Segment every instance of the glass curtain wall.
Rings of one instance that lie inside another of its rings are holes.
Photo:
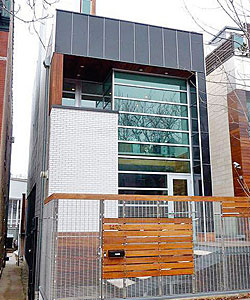
[[[118,127],[119,147],[119,193],[128,194],[151,194],[168,195],[168,173],[191,174],[190,153],[189,124],[188,91],[187,81],[182,79],[169,78],[130,73],[126,73],[114,71],[114,109],[119,110],[119,123]],[[198,127],[196,118],[192,124]]]

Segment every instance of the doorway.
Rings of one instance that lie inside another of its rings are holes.
[[[192,189],[191,183],[192,184],[190,175],[180,175],[172,174],[168,176],[169,197],[170,196],[193,196]],[[169,218],[179,217],[183,217],[184,218],[189,216],[190,212],[190,203],[186,201],[182,202],[176,202],[170,201],[168,204],[168,214]]]

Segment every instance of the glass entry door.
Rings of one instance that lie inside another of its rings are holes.
[[[169,175],[168,178],[169,196],[190,196],[192,195],[191,182],[191,176],[189,175]],[[169,217],[188,217],[189,215],[190,210],[189,203],[187,202],[172,202],[172,201],[168,203],[168,211]]]

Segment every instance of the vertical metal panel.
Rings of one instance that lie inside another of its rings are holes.
[[[203,73],[197,73],[198,83],[198,93],[199,93],[198,97],[200,101],[199,100],[200,118],[201,132],[208,132],[208,125],[207,106],[206,85],[205,78],[205,74]]]
[[[189,32],[177,31],[177,35],[178,51],[179,68],[185,70],[190,70],[191,68],[191,63],[190,44],[190,34]]]
[[[119,58],[119,21],[110,19],[106,19],[105,22],[105,58],[113,59],[118,60]]]
[[[193,33],[191,33],[191,48],[192,66],[192,70],[200,71],[203,72],[204,70],[204,60],[203,41],[203,36],[199,34]]]
[[[136,63],[149,64],[149,49],[148,30],[148,26],[146,25],[139,24],[135,24],[135,59]]]
[[[167,29],[163,29],[164,43],[164,49],[165,63],[165,67],[176,68],[177,68],[177,53],[176,34],[176,30]]]
[[[209,147],[209,133],[201,133],[201,139],[202,149],[203,163],[206,164],[210,164]]]
[[[212,195],[212,191],[211,176],[211,168],[209,164],[203,164],[204,183],[204,196],[208,196]],[[207,152],[207,155],[209,155],[209,152]]]
[[[208,127],[207,104],[206,91],[205,78],[205,74],[203,73],[197,73],[197,90],[199,102],[197,106],[199,114],[199,125],[200,135],[201,151],[202,157],[201,157],[203,178],[204,186],[204,195],[212,195],[211,176],[210,159],[209,140]]]
[[[162,29],[159,27],[155,27],[151,26],[149,27],[150,45],[150,63],[153,65],[157,65],[162,66],[163,64],[163,46],[162,33]]]
[[[102,58],[103,56],[103,46],[104,40],[103,42],[104,18],[94,17],[93,16],[89,18],[89,56]]]
[[[73,15],[73,22],[72,51],[75,55],[80,55],[85,56],[87,55],[88,31],[88,18],[86,15],[74,14]]]
[[[202,35],[198,34],[181,31],[142,24],[99,17],[62,11],[57,11],[56,39],[56,44],[55,51],[67,54],[112,59],[127,62],[133,62],[139,64],[149,64],[153,66],[158,66],[203,72],[204,68],[204,57],[202,39]]]
[[[71,44],[72,24],[72,16],[73,14],[69,12],[59,11],[57,13],[56,32],[55,51],[67,54],[71,54]]]
[[[134,24],[129,22],[121,21],[120,24],[120,57],[121,61],[134,62]]]

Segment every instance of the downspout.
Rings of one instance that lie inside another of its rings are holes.
[[[40,175],[41,179],[41,194],[40,209],[39,230],[39,272],[40,273],[40,272],[41,260],[42,254],[41,256],[42,242],[42,236],[43,216],[44,204],[44,200],[46,196],[46,182],[48,178],[47,171],[47,154],[48,132],[48,128],[49,96],[49,79],[50,67],[50,63],[48,59],[45,59],[43,63],[44,66],[46,70],[45,81],[45,94],[44,109],[43,123],[44,125],[43,136],[42,163],[42,167]],[[38,289],[40,286],[40,274],[39,275],[38,278]],[[38,298],[36,299],[39,299],[39,294],[38,292]]]

